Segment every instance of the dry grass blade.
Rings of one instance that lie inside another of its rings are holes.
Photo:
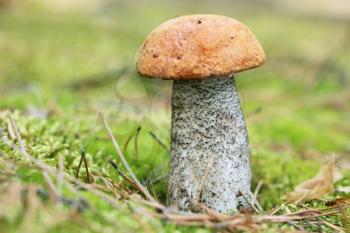
[[[251,196],[252,204],[253,205],[254,205],[257,210],[257,213],[264,213],[264,210],[260,203],[258,201],[253,193],[249,192],[250,196]]]
[[[303,216],[288,215],[272,216],[273,215],[267,216],[259,216],[258,219],[259,222],[287,222],[297,220],[301,220],[312,219],[325,216],[333,216],[339,214],[339,211],[329,211],[331,212],[319,213]]]
[[[85,178],[86,183],[90,183],[90,176],[89,172],[88,165],[86,158],[85,148],[83,147],[81,154],[81,158],[79,162],[75,177],[77,179],[78,179],[80,170],[83,162],[84,162],[84,166],[86,171],[86,180]]]
[[[12,125],[11,118],[8,122],[7,127],[7,132],[10,139],[14,140],[16,139],[16,135],[13,128],[13,123]]]
[[[150,131],[149,133],[152,138],[161,146],[167,151],[170,152],[169,148],[165,145],[166,144],[162,142],[159,138],[154,132]]]
[[[110,127],[105,118],[101,113],[100,116],[112,142],[116,150],[118,155],[129,174],[138,187],[146,197],[146,198],[152,202],[157,202],[144,186],[139,182],[136,176],[133,172],[123,154],[116,140]]]
[[[344,229],[345,231],[345,229],[330,223],[326,221],[322,221],[322,225],[323,224],[327,226],[333,230],[335,231],[333,232],[345,233]]]
[[[263,184],[263,182],[264,181],[260,180],[257,185],[256,187],[253,196],[254,194],[254,199],[257,199],[257,197],[261,188]]]
[[[238,194],[238,196],[242,196],[246,202],[247,203],[248,203],[251,208],[250,210],[250,208],[246,208],[246,210],[250,211],[253,210],[257,213],[261,212],[260,211],[255,205],[255,204],[246,197],[242,192],[238,192],[237,196]]]
[[[88,167],[88,163],[86,157],[85,148],[82,153],[82,157],[84,161],[84,164],[86,172],[86,182],[89,183],[90,183],[90,176]]]
[[[135,189],[142,193],[142,190],[140,190],[137,184],[130,178],[123,173],[114,162],[110,160],[109,162],[112,166],[124,180],[125,180]]]
[[[136,153],[135,157],[137,158],[137,139],[139,134],[141,130],[141,126],[139,126],[127,139],[124,145],[123,152],[124,153],[126,153],[129,143],[134,136],[135,136],[135,153]]]
[[[129,143],[134,136],[136,132],[135,130],[133,133],[132,131],[132,133],[127,139],[125,142],[123,150],[123,153],[126,153]]]
[[[276,207],[275,207],[268,212],[267,214],[270,215],[274,215],[284,207],[286,207],[284,206],[288,203],[282,203],[280,206]]]
[[[136,132],[134,141],[135,153],[135,158],[138,159],[138,137],[140,133],[141,129],[141,125],[140,127],[138,127]]]
[[[15,123],[11,114],[9,114],[9,122],[11,129],[11,130],[13,133],[14,137],[18,140],[20,153],[24,156],[25,159],[30,160],[30,157],[25,148],[25,146],[24,142],[21,137],[17,127]]]

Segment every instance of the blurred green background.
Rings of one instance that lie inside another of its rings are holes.
[[[330,155],[335,153],[341,170],[350,169],[350,2],[346,0],[276,1],[269,0],[231,1],[225,0],[213,1],[185,0],[175,1],[79,0],[75,1],[63,0],[0,0],[0,111],[7,109],[18,110],[31,118],[38,119],[51,125],[58,124],[69,135],[78,134],[82,144],[86,145],[93,168],[99,171],[114,152],[108,141],[104,140],[105,134],[95,115],[100,111],[106,114],[122,145],[138,126],[142,127],[139,139],[138,157],[135,157],[135,148],[130,146],[126,153],[138,175],[146,181],[151,174],[167,174],[168,152],[149,135],[150,131],[168,146],[170,138],[170,108],[171,82],[141,78],[135,71],[135,64],[138,48],[151,30],[164,21],[180,15],[202,13],[221,14],[238,19],[252,29],[261,43],[267,55],[267,62],[262,67],[235,75],[247,122],[254,173],[254,188],[259,181],[265,182],[259,197],[263,207],[269,208],[281,202],[281,197],[298,183],[314,175],[320,165]],[[158,186],[159,199],[165,200],[165,178]],[[50,132],[33,130],[38,136],[49,137]],[[75,164],[79,161],[79,147],[76,152]],[[343,184],[348,184],[349,180],[343,180]]]
[[[301,1],[195,1],[102,1],[82,0],[76,1],[58,0],[34,1],[30,0],[2,0],[0,15],[0,108],[18,108],[29,111],[39,109],[48,112],[58,112],[62,114],[73,114],[77,117],[86,116],[100,110],[107,110],[125,112],[128,118],[134,118],[134,123],[142,124],[144,118],[153,118],[153,126],[167,134],[170,120],[169,103],[171,81],[154,81],[140,78],[135,72],[135,62],[138,48],[147,34],[156,26],[162,22],[179,15],[201,13],[221,14],[236,18],[249,26],[261,42],[267,54],[267,61],[265,65],[257,69],[235,75],[242,99],[244,111],[248,118],[248,125],[252,148],[264,147],[306,155],[336,152],[341,155],[349,154],[350,147],[349,136],[350,130],[350,74],[350,7],[348,1],[311,1],[306,4]]]
[[[138,110],[147,116],[159,106],[168,108],[168,104],[161,102],[169,100],[171,83],[167,81],[154,81],[142,79],[135,73],[135,62],[138,48],[147,34],[156,26],[162,22],[179,15],[201,13],[223,14],[237,19],[245,23],[253,30],[265,49],[268,59],[265,65],[255,70],[237,74],[236,78],[243,101],[245,114],[249,114],[258,108],[262,110],[249,120],[251,138],[253,145],[260,144],[274,136],[279,136],[275,144],[295,143],[300,149],[309,147],[324,152],[336,151],[344,153],[350,148],[345,135],[350,132],[348,127],[350,96],[349,86],[350,26],[350,7],[348,1],[313,1],[300,5],[301,1],[203,1],[133,1],[81,0],[77,1],[59,0],[34,1],[30,0],[2,0],[0,15],[0,66],[1,82],[0,93],[1,97],[0,104],[1,108],[57,108],[66,111],[90,107],[95,108],[123,101],[126,108]],[[261,131],[269,134],[259,137]],[[170,118],[164,117],[167,122]]]

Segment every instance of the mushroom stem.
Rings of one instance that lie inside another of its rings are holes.
[[[175,80],[173,84],[172,105],[171,157],[169,183],[168,189],[170,197],[170,205],[183,210],[192,210],[193,204],[202,203],[208,207],[221,212],[227,212],[231,210],[245,208],[249,206],[246,200],[250,199],[250,191],[251,173],[249,156],[247,131],[234,79],[230,76],[226,77],[211,78],[203,80]]]

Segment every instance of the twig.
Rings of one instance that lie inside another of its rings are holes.
[[[138,187],[146,197],[146,198],[152,202],[157,202],[151,195],[145,187],[140,183],[130,167],[123,154],[113,134],[111,129],[108,124],[105,118],[101,113],[100,116],[107,131],[117,152],[117,153],[123,164],[127,170],[129,174]]]
[[[58,158],[58,165],[57,182],[57,189],[59,194],[62,194],[63,182],[63,180],[64,176],[63,178],[64,164],[64,159],[63,155],[60,155]]]
[[[158,202],[152,202],[142,198],[141,200],[141,198],[137,198],[131,195],[132,196],[129,196],[130,199],[135,201],[136,202],[146,205],[153,208],[162,213],[166,212],[167,208],[165,206]]]
[[[86,183],[90,183],[90,176],[88,168],[88,164],[86,158],[85,146],[84,148],[83,146],[81,154],[81,159],[80,159],[78,167],[76,173],[75,178],[78,179],[81,166],[84,161],[84,165],[86,172],[86,180],[85,178]]]
[[[134,188],[142,193],[142,190],[140,190],[136,183],[130,178],[124,174],[112,160],[109,160],[109,162],[112,166],[124,180],[125,180]]]
[[[90,183],[90,176],[88,167],[88,163],[86,158],[85,147],[82,152],[82,157],[84,161],[84,164],[86,172],[86,182],[89,183]]]
[[[170,152],[170,149],[164,144],[166,143],[164,143],[160,140],[156,134],[151,131],[149,133],[152,138],[161,146],[167,151]]]
[[[84,153],[84,149],[82,149],[81,156],[78,166],[76,173],[75,178],[78,179],[80,170],[83,160]]]

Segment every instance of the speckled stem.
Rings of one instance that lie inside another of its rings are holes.
[[[244,208],[248,206],[244,198],[250,199],[250,191],[251,173],[248,146],[248,138],[244,119],[240,105],[240,101],[233,77],[222,77],[203,80],[178,80],[173,82],[172,108],[171,155],[169,184],[168,188],[171,206],[184,210],[192,210],[194,203],[202,203],[208,207],[221,212]]]

